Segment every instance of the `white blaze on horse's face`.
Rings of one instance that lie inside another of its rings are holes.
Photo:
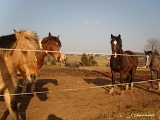
[[[117,46],[117,41],[116,40],[113,42],[115,46],[116,44]]]
[[[112,43],[116,46],[117,45],[117,41],[116,40]],[[117,57],[117,53],[115,52],[114,51],[115,57],[114,55],[115,59]]]
[[[146,67],[149,67],[150,63],[150,59],[149,55],[146,55],[147,62],[146,63]]]

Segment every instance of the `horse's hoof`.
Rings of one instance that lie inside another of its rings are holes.
[[[133,90],[133,87],[131,85],[130,90]]]
[[[113,94],[113,90],[112,88],[109,92],[110,96],[111,95]]]
[[[120,95],[124,95],[124,91],[122,89]]]
[[[129,90],[129,85],[126,85],[125,88],[127,90]]]

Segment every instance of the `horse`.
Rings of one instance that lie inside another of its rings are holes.
[[[37,59],[38,69],[40,69],[43,65],[44,61],[44,57],[48,54],[47,53],[53,57],[56,61],[59,61],[61,56],[60,52],[59,51],[61,47],[61,41],[59,39],[60,35],[58,36],[52,36],[50,32],[49,31],[48,37],[43,38],[41,42],[42,49],[44,50],[51,51],[55,51],[53,52],[41,52],[41,53],[38,57],[37,55]]]
[[[65,65],[67,58],[65,54],[61,54],[61,56],[59,60],[60,62],[60,66]]]
[[[38,37],[36,33],[32,31],[28,30],[22,30],[19,32],[18,33],[15,29],[14,31],[14,34],[6,35],[0,37],[0,56],[1,54],[0,60],[1,64],[0,65],[0,89],[3,93],[5,102],[13,120],[18,120],[21,118],[20,117],[17,106],[16,97],[15,93],[16,93],[18,85],[17,74],[17,69],[19,70],[25,81],[29,82],[30,83],[35,83],[37,79],[39,73],[38,72],[37,62],[36,57],[36,52],[32,50],[39,50],[40,48],[38,42]],[[5,50],[7,49],[12,49],[10,50]]]
[[[136,74],[136,69],[138,65],[138,58],[135,54],[135,53],[129,50],[125,51],[123,51],[122,46],[122,42],[120,33],[118,36],[113,36],[111,33],[111,39],[110,44],[111,42],[111,47],[112,53],[110,61],[110,65],[112,77],[112,86],[110,92],[109,90],[109,94],[113,94],[114,90],[115,78],[115,74],[116,72],[120,73],[120,83],[123,84],[123,75],[124,73],[127,77],[126,76],[126,81],[129,82],[130,86],[130,88],[131,90],[133,86],[132,82],[134,78],[135,72]],[[121,85],[121,94],[124,94],[124,86]],[[126,90],[130,89],[129,88],[128,83],[126,86]]]
[[[48,54],[52,56],[56,61],[60,61],[59,60],[61,56],[60,52],[59,51],[61,47],[61,41],[59,39],[60,36],[52,36],[50,32],[49,31],[48,37],[46,37],[41,40],[39,40],[39,43],[42,50],[51,51],[56,51],[54,52],[41,52],[36,56],[37,60],[38,69],[39,69],[43,66],[44,62],[44,57]],[[26,87],[27,89],[28,82],[24,81],[23,84],[22,94],[23,93],[27,92],[26,91]],[[34,89],[31,89],[31,92],[34,92],[35,90],[35,84],[34,82],[32,85],[31,83],[32,88],[34,88]]]
[[[146,68],[150,68],[151,78],[152,81],[154,78],[154,70],[157,74],[157,79],[160,79],[160,63],[159,65],[160,61],[160,57],[153,52],[151,51],[144,51],[144,52],[146,56]],[[160,80],[158,80],[158,89],[156,90],[160,91]],[[153,89],[153,84],[151,80],[149,89],[151,90],[152,87]]]

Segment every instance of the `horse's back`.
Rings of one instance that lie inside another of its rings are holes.
[[[137,68],[138,64],[138,58],[135,53],[129,50],[125,51],[124,50],[124,54],[127,54],[131,56],[127,56],[129,60],[129,63],[130,63],[134,66],[133,67]],[[131,59],[129,59],[129,58],[130,58]]]

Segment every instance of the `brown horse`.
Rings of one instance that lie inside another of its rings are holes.
[[[111,42],[110,40],[112,52],[113,55],[111,56],[110,63],[111,70],[112,76],[112,85],[113,85],[110,91],[109,90],[109,94],[113,94],[115,81],[115,74],[116,72],[120,73],[120,83],[124,84],[123,83],[123,74],[127,75],[126,81],[130,83],[130,90],[132,86],[133,85],[131,85],[134,78],[135,72],[136,74],[136,69],[138,65],[138,57],[134,55],[136,54],[131,51],[127,50],[128,51],[123,51],[122,48],[122,42],[120,33],[118,36],[113,36],[111,33]],[[121,86],[121,92],[123,95],[123,89],[124,89],[122,85]],[[128,89],[128,85],[127,83],[126,89]]]
[[[56,61],[60,61],[59,60],[61,56],[60,52],[59,51],[61,47],[61,41],[59,40],[59,36],[55,37],[57,36],[52,36],[50,32],[49,31],[48,37],[43,38],[41,42],[40,46],[42,46],[42,49],[48,51],[56,51],[54,52],[40,52],[37,56],[37,61],[38,69],[39,69],[43,66],[44,62],[44,58],[47,54],[47,53],[53,57]],[[26,89],[28,82],[24,81],[23,84],[22,94],[23,93],[27,92],[26,91]],[[32,84],[31,85],[31,92],[35,91],[35,83],[34,83]]]
[[[61,56],[60,52],[59,51],[61,47],[61,41],[59,40],[59,36],[55,37],[57,36],[52,36],[50,32],[49,33],[48,37],[43,38],[41,42],[42,48],[43,50],[52,51],[56,51],[54,52],[48,52],[48,54],[52,56],[56,61],[59,61]],[[47,54],[47,52],[40,52],[42,53],[38,56],[37,57],[37,62],[39,70],[43,65],[44,61],[44,58]]]
[[[39,50],[40,48],[38,42],[38,38],[36,33],[32,31],[26,30],[24,30],[19,32],[15,31],[13,32],[16,34],[14,34],[3,36],[0,37],[0,48],[4,48],[0,50],[0,75],[0,90],[2,90],[4,94],[4,98],[8,109],[11,115],[13,120],[19,120],[20,116],[17,108],[16,97],[14,94],[16,93],[17,87],[18,86],[17,79],[17,69],[18,69],[26,82],[32,83],[36,82],[38,74],[38,70],[36,58],[36,52],[32,51],[26,51],[29,50]],[[4,50],[6,49],[13,49],[11,50]],[[19,50],[14,50],[17,49]],[[12,94],[14,95],[10,95],[11,94]]]

